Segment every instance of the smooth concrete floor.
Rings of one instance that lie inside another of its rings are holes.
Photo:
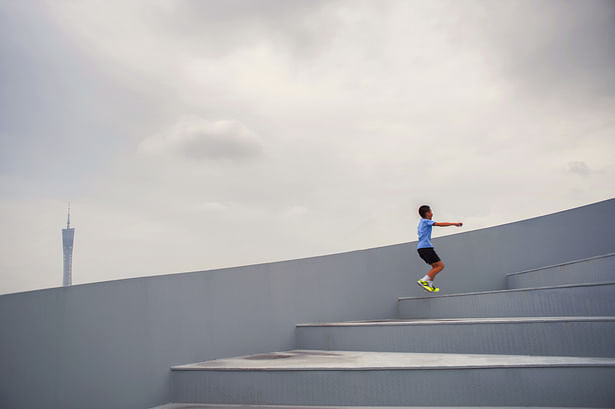
[[[337,409],[413,409],[493,409],[547,409],[539,407],[504,407],[500,406],[494,407],[489,406],[473,407],[463,407],[459,406],[451,407],[436,407],[432,406],[426,407],[412,407],[374,406],[310,406],[266,405],[241,405],[219,404],[202,404],[180,403],[170,403],[164,405],[155,407],[150,409]],[[591,409],[593,408],[580,408],[568,407],[564,409]],[[548,409],[562,409],[564,408],[549,407]]]
[[[615,321],[615,316],[549,316],[545,317],[513,317],[491,318],[453,318],[431,319],[396,319],[374,320],[334,322],[312,323],[297,324],[297,327],[345,327],[368,326],[392,326],[415,325],[430,325],[453,324],[498,324],[521,323],[537,323],[560,322],[606,322]]]
[[[492,294],[524,292],[528,292],[555,289],[589,287],[594,287],[598,286],[611,285],[615,284],[614,280],[604,282],[576,283],[547,286],[542,286],[523,288],[518,288],[494,290],[489,290],[473,292],[468,292],[444,294],[437,294],[403,297],[398,297],[398,301],[408,300],[431,299],[436,299],[446,297],[462,297],[488,294]]]
[[[260,371],[343,370],[386,370],[492,368],[525,367],[615,367],[615,358],[547,356],[478,354],[407,353],[389,352],[341,351],[307,350],[293,350],[289,351],[242,356],[174,366],[171,370],[203,370]]]

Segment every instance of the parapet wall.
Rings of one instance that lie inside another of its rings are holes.
[[[0,296],[0,408],[98,409],[147,408],[170,401],[169,366],[229,356],[292,349],[295,344],[295,324],[305,322],[395,318],[397,297],[421,294],[414,281],[427,269],[414,250],[415,242],[311,258],[224,269],[113,281],[48,289]],[[507,273],[603,254],[615,251],[615,198],[606,201],[524,221],[438,238],[432,241],[448,267],[437,277],[443,293],[503,289]]]

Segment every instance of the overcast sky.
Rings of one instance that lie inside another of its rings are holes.
[[[0,294],[62,285],[61,229],[65,224],[67,203],[70,199],[75,237],[73,280],[74,284],[146,275],[215,268],[324,254],[416,240],[417,205],[431,204],[437,221],[464,221],[464,230],[477,229],[615,197],[615,1],[126,1],[2,1],[0,8]],[[438,234],[460,232],[453,227]]]

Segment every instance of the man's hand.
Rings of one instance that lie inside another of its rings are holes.
[[[460,227],[462,227],[463,223],[461,222],[457,222],[459,223],[455,223],[455,226]]]

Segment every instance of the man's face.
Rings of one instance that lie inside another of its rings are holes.
[[[431,219],[433,216],[433,214],[431,210],[428,210],[426,213],[426,217],[427,219]]]

